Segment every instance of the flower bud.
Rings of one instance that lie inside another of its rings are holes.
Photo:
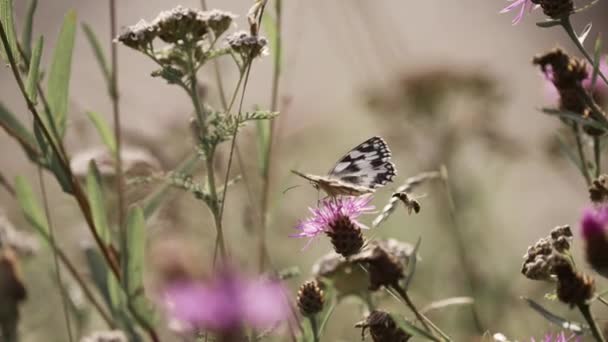
[[[318,281],[306,281],[300,288],[297,295],[297,304],[303,316],[313,316],[318,313],[322,311],[324,303],[324,294],[319,285]]]

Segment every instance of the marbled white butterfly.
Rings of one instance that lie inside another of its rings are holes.
[[[307,174],[292,170],[293,173],[306,179],[311,182],[316,189],[320,189],[327,193],[329,197],[334,197],[342,195],[351,196],[359,196],[365,194],[374,192],[376,188],[383,186],[390,182],[396,174],[396,170],[394,164],[390,161],[391,153],[385,141],[381,138],[376,136],[369,139],[354,148],[341,158],[329,172],[327,176],[322,176]]]

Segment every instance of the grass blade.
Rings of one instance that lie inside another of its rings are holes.
[[[96,59],[101,69],[111,95],[112,94],[111,87],[112,87],[111,76],[111,71],[109,65],[105,56],[103,50],[95,33],[91,27],[86,23],[82,23],[82,28],[89,43],[90,44]]]
[[[52,112],[55,124],[61,137],[64,135],[66,125],[70,76],[71,72],[72,57],[76,30],[76,13],[70,10],[65,17],[63,25],[59,35],[51,64],[47,86],[48,101]]]
[[[15,115],[11,112],[0,102],[0,126],[12,137],[17,140],[31,160],[37,162],[38,154],[39,154],[36,140],[32,133],[22,125]]]
[[[404,319],[400,316],[395,314],[389,314],[398,327],[409,334],[413,336],[418,336],[423,337],[429,340],[440,342],[440,340],[436,337],[424,330],[419,328],[410,322]]]
[[[601,34],[598,34],[598,36],[595,43],[594,50],[594,61],[592,77],[592,83],[591,81],[592,86],[591,89],[594,89],[596,83],[600,68],[601,61],[601,57],[602,43]]]
[[[127,258],[123,262],[123,271],[124,287],[128,296],[132,296],[143,290],[143,266],[144,262],[145,236],[145,224],[143,211],[138,206],[129,211],[127,222],[127,239],[125,249],[120,252]]]
[[[269,155],[268,155],[270,140],[270,128],[271,122],[267,120],[261,120],[256,122],[257,132],[258,162],[259,170],[261,175],[266,175],[268,171],[268,166]]]
[[[97,233],[100,237],[103,243],[107,246],[111,245],[112,241],[112,237],[107,217],[103,192],[101,184],[101,177],[98,169],[93,159],[89,164],[89,168],[86,179],[86,183],[87,195],[91,208],[93,219]]]
[[[407,264],[409,271],[407,277],[404,282],[403,287],[406,292],[408,290],[416,270],[416,268],[418,257],[418,252],[421,242],[421,238],[419,238],[411,254],[412,258],[411,257],[408,266]]]
[[[32,45],[31,47],[32,39],[32,34],[34,17],[37,6],[38,0],[29,0],[26,12],[26,16],[24,25],[22,33],[21,44],[24,53],[26,57],[30,58],[32,51]]]
[[[0,0],[0,20],[7,35],[9,45],[9,49],[13,56],[17,65],[19,65],[20,61],[20,54],[18,50],[17,38],[16,38],[14,22],[13,4],[13,0]],[[4,60],[8,61],[7,53],[5,45],[0,51]]]
[[[116,143],[114,135],[110,127],[104,119],[99,113],[93,112],[87,112],[87,115],[97,130],[103,142],[106,146],[112,153],[114,156],[116,153]]]
[[[16,176],[15,187],[17,196],[17,200],[26,219],[31,224],[47,243],[50,242],[48,225],[42,209],[37,201],[36,201],[34,193],[30,185],[23,176]]]
[[[29,99],[35,104],[37,103],[37,87],[39,79],[39,73],[40,61],[42,53],[43,47],[43,37],[41,36],[38,40],[34,48],[30,62],[26,83],[26,92]]]
[[[424,314],[430,311],[436,310],[451,306],[460,305],[469,305],[474,303],[474,299],[472,297],[465,296],[461,297],[453,297],[433,302],[428,305],[419,311]]]
[[[528,298],[522,297],[528,304],[531,308],[540,314],[548,321],[559,326],[563,329],[569,330],[578,335],[582,334],[584,329],[583,325],[578,323],[569,321],[551,312],[533,300]]]

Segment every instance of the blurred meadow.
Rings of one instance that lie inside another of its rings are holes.
[[[299,285],[312,278],[313,263],[333,249],[329,238],[316,238],[306,249],[307,239],[293,238],[294,228],[325,195],[289,170],[323,175],[347,151],[372,136],[382,136],[390,148],[397,173],[394,181],[374,193],[375,214],[359,218],[368,226],[407,178],[429,171],[442,171],[443,178],[427,180],[412,192],[421,206],[420,214],[410,214],[402,205],[379,227],[362,231],[369,239],[392,238],[414,245],[420,239],[417,267],[408,292],[419,308],[452,297],[472,297],[473,301],[429,311],[426,315],[455,341],[491,341],[496,332],[512,340],[527,341],[564,330],[530,307],[522,297],[530,298],[567,320],[586,322],[580,312],[554,299],[555,284],[527,279],[520,273],[526,249],[557,226],[570,225],[573,231],[572,252],[579,269],[595,276],[585,259],[579,225],[582,210],[590,205],[587,181],[559,144],[559,138],[574,152],[571,133],[558,118],[543,113],[540,108],[557,106],[544,76],[531,61],[534,56],[560,46],[572,56],[583,56],[560,27],[540,28],[534,24],[547,18],[539,8],[517,25],[510,25],[515,13],[498,14],[509,2],[499,0],[421,1],[303,1],[203,0],[204,6],[238,14],[227,33],[249,29],[248,12],[255,3],[265,3],[258,34],[268,38],[268,54],[251,61],[241,106],[243,112],[280,113],[269,124],[257,120],[239,129],[235,153],[231,153],[231,138],[218,146],[211,164],[198,160],[189,175],[171,172],[192,155],[209,155],[195,148],[197,121],[191,98],[181,89],[150,73],[160,68],[149,57],[113,39],[143,18],[150,22],[161,12],[178,6],[201,9],[201,1],[135,0],[115,2],[115,36],[111,35],[110,4],[114,1],[38,0],[33,23],[33,41],[44,35],[40,83],[46,91],[55,48],[67,12],[74,9],[76,26],[63,142],[75,180],[90,192],[89,161],[95,160],[112,237],[120,241],[122,224],[134,218],[125,209],[145,205],[162,187],[173,184],[160,200],[156,210],[145,218],[142,291],[151,303],[158,303],[164,281],[176,271],[208,276],[218,255],[213,209],[188,181],[205,185],[212,166],[219,190],[223,187],[228,166],[233,183],[224,194],[223,233],[229,263],[246,274],[295,272],[284,280],[291,303],[295,303]],[[18,176],[29,183],[41,213],[53,226],[54,242],[107,312],[111,312],[96,286],[92,263],[103,259],[75,198],[63,191],[52,172],[33,163],[13,136],[2,130],[0,134],[0,176],[0,250],[10,248],[9,235],[20,244],[15,257],[28,298],[18,303],[18,341],[76,341],[109,328],[61,259],[59,287],[53,250],[32,225],[15,194]],[[197,94],[205,106],[221,109],[242,76],[229,55],[208,61],[198,72]],[[94,32],[109,66],[113,45],[117,54],[115,67],[121,124],[122,186],[116,172],[114,158],[88,113],[107,123],[112,141],[114,132],[112,88],[100,66],[82,24]],[[364,319],[365,302],[353,296],[340,301],[324,328],[322,341],[359,341],[362,331],[354,325]],[[9,65],[0,69],[1,111],[10,111],[31,132],[34,122]],[[579,32],[589,21],[594,24],[584,45],[593,54],[597,35],[608,30],[608,3],[600,1],[590,9],[572,16],[573,25]],[[411,311],[385,292],[373,293],[374,306],[415,320]],[[160,341],[190,340],[175,333],[158,304],[154,328]],[[16,35],[20,40],[31,0],[1,1],[12,4]],[[154,340],[141,325],[121,326],[132,319],[111,313],[117,329],[128,330],[129,339]],[[596,303],[592,310],[601,330],[608,325],[608,309]],[[111,257],[121,259],[130,254],[118,243],[107,245]],[[267,340],[292,341],[288,327],[280,327]],[[606,279],[597,276],[594,283],[598,294],[608,288]],[[0,319],[17,318],[16,312],[1,313]],[[296,331],[308,321],[289,325]],[[0,298],[0,306],[8,307],[9,299]],[[587,330],[581,341],[594,340]],[[45,179],[43,195],[39,175]],[[608,157],[600,163],[606,171]],[[281,38],[277,58],[277,35]]]

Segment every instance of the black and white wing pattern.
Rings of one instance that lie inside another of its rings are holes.
[[[372,137],[354,148],[341,158],[329,172],[327,176],[320,176],[301,173],[297,171],[292,172],[310,181],[315,187],[324,191],[330,196],[334,197],[339,195],[356,196],[374,192],[375,189],[385,185],[393,179],[396,174],[396,170],[394,164],[390,161],[391,153],[385,141],[379,137]]]

